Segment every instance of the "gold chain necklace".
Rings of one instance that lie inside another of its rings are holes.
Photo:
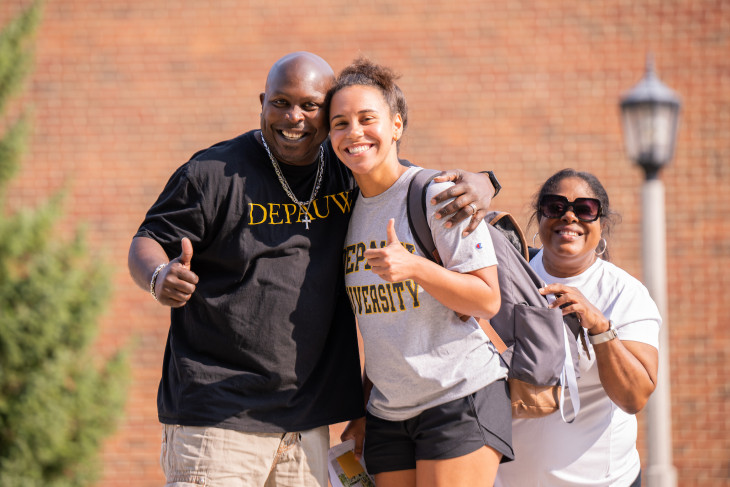
[[[309,208],[316,196],[322,182],[324,170],[324,151],[321,144],[319,148],[319,163],[315,183],[312,192],[308,201],[302,202],[297,199],[283,175],[277,161],[273,156],[266,142],[262,131],[261,138],[265,149],[270,159],[276,174],[284,190],[289,197],[300,209],[304,216],[302,222],[306,224],[306,229],[309,230],[309,224],[312,221],[309,217]]]

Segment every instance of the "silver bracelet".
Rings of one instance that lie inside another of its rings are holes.
[[[157,278],[161,270],[169,264],[167,263],[163,263],[156,267],[156,268],[152,276],[150,283],[150,292],[156,301],[158,301],[158,298],[155,291],[156,283]]]

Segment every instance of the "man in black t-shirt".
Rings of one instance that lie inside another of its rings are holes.
[[[351,209],[354,181],[349,171],[337,160],[327,139],[328,126],[322,104],[335,75],[329,65],[315,54],[300,52],[285,56],[273,65],[261,96],[261,128],[200,151],[173,174],[134,237],[129,251],[129,268],[134,281],[172,311],[157,402],[159,419],[164,425],[162,464],[169,484],[272,486],[327,486],[326,452],[329,445],[328,425],[364,416],[355,322],[342,284],[342,248]],[[487,176],[455,171],[450,174],[461,182],[439,200],[458,196],[444,211],[455,219],[472,216],[475,223],[484,215],[493,192]]]

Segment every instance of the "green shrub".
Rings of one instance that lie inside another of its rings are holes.
[[[0,485],[4,487],[52,487],[89,485],[96,479],[99,471],[96,458],[103,439],[111,433],[123,409],[128,375],[126,356],[122,351],[109,359],[95,359],[90,350],[98,328],[98,320],[108,301],[111,283],[105,266],[94,261],[85,245],[83,231],[77,228],[74,238],[65,241],[56,235],[55,224],[62,215],[63,194],[56,195],[36,209],[11,213],[7,210],[6,187],[19,165],[29,130],[28,116],[22,116],[14,121],[3,121],[6,128],[0,139]],[[4,112],[9,98],[21,88],[31,66],[33,36],[40,22],[41,3],[35,2],[0,31],[0,115]]]

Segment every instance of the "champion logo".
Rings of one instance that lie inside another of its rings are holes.
[[[475,246],[476,249],[481,249],[483,248],[482,243],[477,243]]]

